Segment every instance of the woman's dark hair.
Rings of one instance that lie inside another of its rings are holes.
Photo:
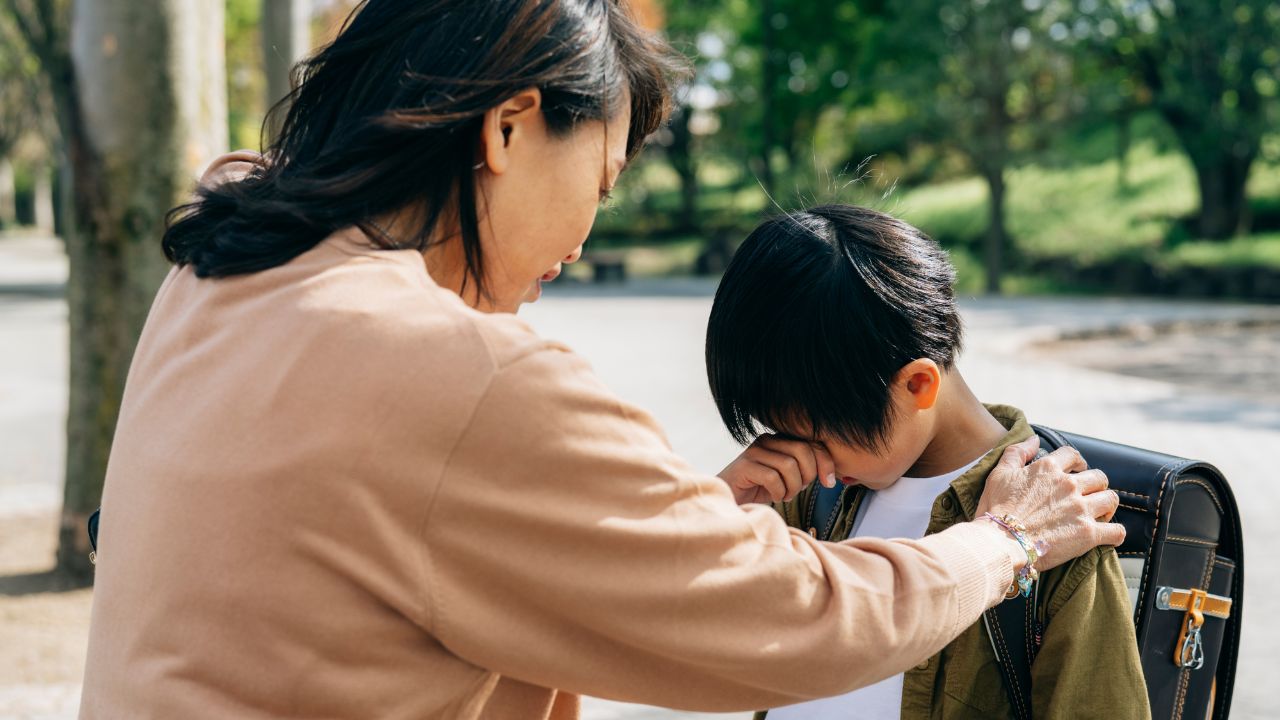
[[[880,212],[849,205],[827,205],[767,220],[752,232],[734,256],[716,293],[707,331],[706,360],[711,390],[723,421],[737,442],[749,443],[765,428],[799,436],[792,428],[802,426],[807,439],[834,438],[856,447],[882,449],[893,421],[889,393],[896,374],[913,359],[928,358],[949,369],[962,346],[962,326],[953,295],[954,269],[937,243],[905,222]]]
[[[198,277],[216,277],[255,272],[287,263],[342,227],[358,226],[382,249],[426,249],[442,220],[458,224],[469,277],[484,292],[484,261],[480,248],[474,178],[484,112],[532,86],[541,90],[543,111],[551,132],[568,134],[578,122],[612,118],[629,94],[631,109],[627,156],[632,157],[668,115],[671,74],[681,67],[667,45],[637,26],[622,0],[363,0],[334,41],[295,68],[296,90],[271,112],[287,111],[279,134],[260,165],[245,178],[199,189],[196,202],[172,210],[162,246],[170,262],[193,265]],[[392,239],[372,224],[373,218],[411,206],[421,208],[423,220],[413,237]]]

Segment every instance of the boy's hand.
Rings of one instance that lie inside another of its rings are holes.
[[[801,441],[784,439],[771,435],[761,435],[742,454],[718,474],[729,485],[738,504],[775,502],[791,500],[815,479],[820,478],[825,487],[834,487],[837,482],[833,460],[825,448]]]

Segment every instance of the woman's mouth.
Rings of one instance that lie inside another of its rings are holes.
[[[562,266],[558,264],[558,265],[540,277],[539,282],[550,282],[556,279],[562,273]]]

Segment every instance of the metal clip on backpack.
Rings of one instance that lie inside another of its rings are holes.
[[[1232,491],[1219,469],[1207,464],[1034,425],[1044,449],[1051,450],[1070,445],[1078,450],[1090,466],[1104,471],[1121,501],[1115,520],[1125,526],[1128,535],[1118,551],[1133,605],[1137,638],[1153,716],[1157,720],[1189,718],[1223,720],[1228,717],[1236,668],[1242,616],[1243,544],[1239,515]],[[1030,667],[1036,648],[1026,600],[1007,601],[993,610],[995,629],[1016,652],[996,652],[1018,718],[1030,717]]]

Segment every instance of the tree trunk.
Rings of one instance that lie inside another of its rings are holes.
[[[989,215],[988,226],[984,242],[984,263],[987,294],[1000,295],[1005,251],[1007,245],[1007,233],[1005,225],[1005,184],[1003,167],[984,173],[989,192]]]
[[[690,128],[690,122],[693,109],[688,106],[682,106],[674,113],[669,126],[673,139],[667,150],[667,156],[672,167],[680,178],[681,192],[681,207],[678,220],[681,231],[688,232],[697,228],[697,202],[699,191],[697,176],[697,167],[692,147],[692,134]]]
[[[1208,157],[1192,158],[1195,166],[1200,200],[1200,210],[1196,225],[1197,233],[1200,237],[1211,239],[1225,239],[1237,234],[1247,232],[1251,223],[1251,215],[1246,192],[1247,181],[1253,158],[1236,156],[1225,150],[1220,154]]]
[[[156,290],[168,267],[159,247],[166,211],[187,198],[201,167],[225,148],[227,135],[224,57],[224,3],[201,0],[77,0],[72,12],[70,92],[63,98],[61,117],[72,175],[73,212],[66,237],[69,257],[70,382],[66,478],[57,567],[74,578],[90,579],[85,521],[100,500],[109,451],[132,352]]]
[[[1127,192],[1129,188],[1128,158],[1132,142],[1132,115],[1128,112],[1123,112],[1117,120],[1117,143],[1118,175],[1117,179],[1118,189],[1122,192]]]
[[[12,164],[8,158],[0,158],[0,229],[6,229],[16,224],[17,218],[15,174]]]
[[[34,225],[40,231],[47,234],[55,233],[55,209],[51,171],[48,166],[41,166],[36,171],[34,180],[33,195]]]
[[[287,97],[292,89],[291,72],[294,65],[309,53],[311,36],[310,30],[311,0],[263,0],[261,15],[261,33],[266,79],[267,107],[272,107]],[[283,119],[283,112],[268,115],[269,140],[274,140]]]

